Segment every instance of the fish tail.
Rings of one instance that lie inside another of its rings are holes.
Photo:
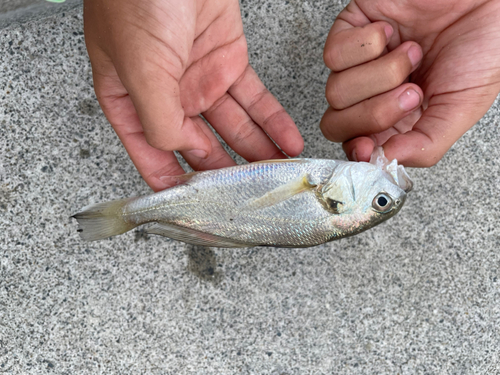
[[[126,198],[108,202],[91,205],[82,209],[82,211],[72,216],[78,221],[79,226],[78,231],[82,239],[88,241],[100,240],[112,236],[124,233],[138,226],[139,224],[125,220],[123,213],[124,206],[136,198]]]

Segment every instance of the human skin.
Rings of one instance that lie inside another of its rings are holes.
[[[328,36],[324,51],[324,61],[332,71],[327,83],[326,96],[330,106],[324,115],[320,126],[323,133],[330,140],[343,143],[344,150],[351,160],[367,161],[375,146],[382,146],[388,159],[395,158],[404,165],[414,167],[429,167],[437,163],[452,145],[486,113],[500,91],[500,0],[442,0],[353,0],[338,16]]]
[[[184,173],[173,151],[178,151],[194,170],[205,170],[230,166],[235,164],[210,129],[199,115],[203,116],[231,148],[248,161],[283,158],[300,154],[303,148],[303,140],[293,121],[276,99],[264,86],[248,62],[247,48],[238,0],[84,0],[85,39],[92,66],[95,91],[104,113],[120,139],[137,169],[151,188],[156,191],[164,189],[176,183],[171,177]]]

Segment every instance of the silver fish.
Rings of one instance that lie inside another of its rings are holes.
[[[411,190],[412,183],[402,166],[398,165],[396,159],[389,163],[380,147],[372,156],[370,163],[315,159],[291,159],[263,161],[222,169],[186,174],[177,178],[178,185],[151,195],[118,200],[89,206],[73,216],[78,222],[80,235],[83,240],[98,240],[126,232],[145,223],[157,223],[146,232],[197,245],[220,247],[243,247],[264,246],[287,247],[309,247],[362,232],[394,216],[404,204],[407,192]]]

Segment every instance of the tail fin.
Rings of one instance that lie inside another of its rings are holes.
[[[138,225],[124,220],[123,213],[124,206],[136,198],[128,198],[92,205],[86,207],[72,217],[77,219],[79,226],[78,231],[82,239],[88,241],[100,240],[108,237],[124,233],[136,227]]]

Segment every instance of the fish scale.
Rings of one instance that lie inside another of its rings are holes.
[[[149,232],[192,243],[212,246],[233,247],[256,246],[304,247],[317,245],[335,239],[355,234],[374,226],[397,213],[403,204],[406,197],[405,187],[410,181],[402,167],[379,157],[376,163],[358,163],[342,161],[317,159],[301,159],[273,160],[186,175],[178,177],[179,185],[148,196],[125,199],[91,206],[75,216],[80,224],[80,233],[83,239],[93,240],[119,234],[145,223],[157,223]],[[388,207],[379,207],[384,203]]]

